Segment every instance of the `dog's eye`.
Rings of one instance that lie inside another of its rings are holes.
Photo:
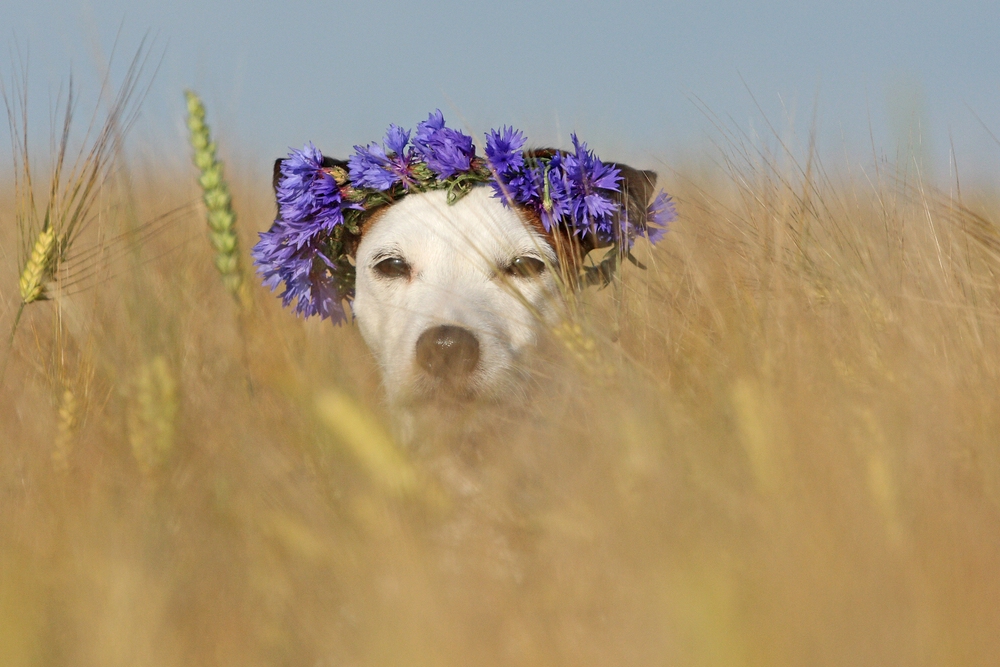
[[[411,271],[411,267],[403,258],[391,257],[383,260],[374,265],[374,270],[380,275],[387,278],[409,278]]]
[[[511,276],[528,278],[540,275],[546,268],[544,262],[534,257],[522,256],[514,259],[507,268],[505,272]]]

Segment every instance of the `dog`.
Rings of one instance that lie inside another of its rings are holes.
[[[417,191],[370,214],[365,221],[352,257],[356,270],[354,298],[351,304],[354,320],[378,364],[389,405],[398,411],[450,405],[498,405],[527,398],[534,355],[543,333],[560,319],[566,295],[579,285],[578,277],[586,255],[601,245],[592,235],[578,235],[557,227],[546,231],[536,213],[503,203],[489,186],[479,185],[452,203],[444,190]],[[656,174],[613,163],[621,173],[622,184],[617,203],[623,213],[645,221],[646,207],[655,188]],[[347,162],[325,158],[324,167],[346,167]],[[282,161],[275,161],[274,182],[277,187]]]

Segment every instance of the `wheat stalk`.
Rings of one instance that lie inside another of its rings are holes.
[[[138,85],[146,66],[148,54],[144,41],[136,51],[121,85],[110,101],[103,124],[96,124],[99,107],[95,111],[83,139],[82,147],[74,159],[69,156],[69,145],[75,105],[73,82],[70,80],[44,205],[39,208],[29,150],[27,75],[23,67],[20,81],[10,92],[0,80],[0,91],[8,116],[15,170],[16,217],[22,238],[22,257],[19,275],[20,302],[10,332],[0,378],[4,375],[19,323],[26,307],[47,297],[46,288],[69,256],[74,243],[86,226],[101,189],[112,171],[114,161],[121,151],[125,133],[137,118],[139,104],[149,88],[138,92]],[[101,87],[100,97],[102,101],[109,96],[109,80],[106,75]],[[100,128],[92,137],[95,126]]]
[[[330,389],[319,394],[315,400],[316,413],[320,420],[362,467],[371,479],[385,492],[396,497],[411,497],[429,489],[423,488],[415,468],[393,439],[376,419],[357,401],[343,391]]]
[[[194,150],[194,162],[200,171],[199,184],[203,193],[203,201],[206,207],[210,241],[216,253],[214,261],[226,289],[244,310],[250,307],[249,292],[246,287],[239,255],[238,240],[235,227],[236,216],[231,203],[231,195],[223,175],[222,163],[216,157],[216,145],[211,139],[210,130],[205,121],[205,108],[200,98],[191,90],[185,92],[188,112],[187,124],[190,132],[190,143]]]
[[[342,391],[328,390],[316,397],[316,411],[321,420],[337,437],[379,485],[396,495],[406,495],[417,489],[418,481],[415,470],[390,436],[375,419],[358,402]]]

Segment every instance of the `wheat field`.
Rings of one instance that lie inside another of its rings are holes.
[[[1000,199],[993,189],[932,188],[913,169],[880,161],[828,171],[814,155],[795,162],[784,151],[732,137],[704,164],[660,168],[662,184],[675,196],[680,217],[658,248],[637,247],[647,271],[626,264],[618,285],[581,294],[570,321],[552,332],[534,404],[514,415],[495,409],[427,426],[430,437],[406,448],[394,442],[373,362],[355,328],[296,319],[252,278],[248,306],[231,299],[215,266],[193,168],[165,170],[121,162],[97,195],[86,227],[47,289],[49,299],[28,304],[13,337],[0,400],[0,665],[317,665],[1000,665]],[[242,258],[275,213],[264,162],[230,172]],[[9,332],[18,309],[19,239],[12,182],[0,193],[0,324]]]

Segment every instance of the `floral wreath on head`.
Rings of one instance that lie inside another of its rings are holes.
[[[671,198],[662,189],[647,207],[645,196],[638,211],[628,205],[623,169],[650,178],[650,174],[602,161],[572,134],[573,151],[523,150],[525,136],[510,126],[486,133],[485,157],[477,156],[472,137],[446,126],[440,109],[418,124],[415,134],[391,124],[382,145],[355,146],[355,152],[346,163],[325,157],[311,142],[275,163],[275,184],[279,216],[251,252],[264,285],[273,290],[283,283],[282,301],[285,307],[295,302],[295,313],[308,317],[316,314],[337,324],[346,320],[343,299],[353,300],[356,270],[350,259],[361,237],[363,222],[370,213],[415,191],[446,190],[449,204],[455,203],[476,185],[490,184],[500,202],[536,213],[546,233],[562,232],[587,241],[589,248],[614,246],[600,267],[586,267],[606,283],[620,256],[630,256],[635,237],[644,236],[653,244],[662,239],[676,214]]]

